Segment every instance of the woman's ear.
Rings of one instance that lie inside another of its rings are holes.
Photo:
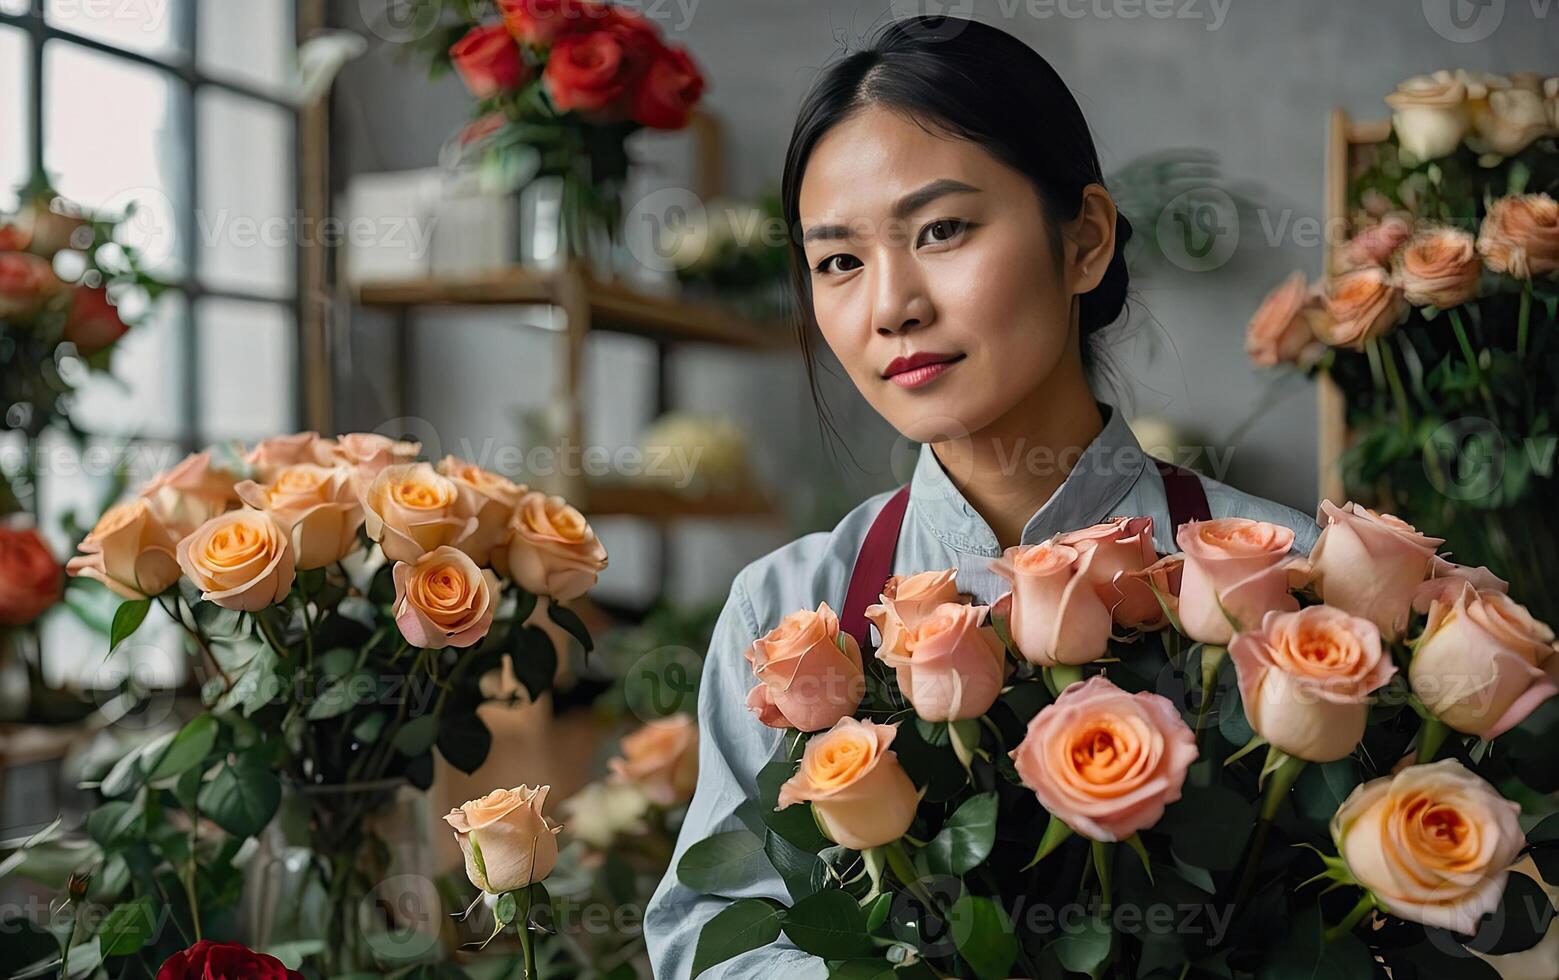
[[[1088,293],[1099,285],[1114,255],[1116,234],[1117,209],[1108,191],[1099,183],[1091,183],[1082,190],[1082,201],[1077,216],[1065,224],[1063,233],[1067,244],[1067,276],[1071,283],[1071,291],[1076,294]]]

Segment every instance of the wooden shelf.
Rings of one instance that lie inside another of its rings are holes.
[[[793,345],[791,331],[780,322],[753,322],[711,305],[643,294],[622,285],[597,281],[579,274],[577,284],[588,311],[591,329],[619,332],[658,340],[700,343],[746,349],[783,349]],[[567,307],[572,286],[568,272],[515,267],[465,275],[359,282],[354,289],[359,304],[370,307],[557,305]]]
[[[700,495],[657,486],[615,482],[589,484],[582,511],[592,516],[633,516],[662,521],[686,518],[730,518],[779,519],[783,516],[779,509],[757,492],[714,492]]]

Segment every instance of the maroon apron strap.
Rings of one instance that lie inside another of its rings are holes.
[[[869,646],[869,622],[865,614],[866,607],[879,602],[883,587],[890,576],[899,534],[910,493],[910,487],[907,483],[891,496],[874,520],[863,540],[853,568],[840,617],[841,628],[856,638],[863,651]]]
[[[1204,521],[1211,519],[1211,511],[1200,477],[1194,472],[1155,458],[1154,461],[1162,478],[1172,523],[1171,540],[1181,525],[1192,520]]]

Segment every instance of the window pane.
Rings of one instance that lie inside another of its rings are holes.
[[[24,14],[29,12],[30,4],[30,0],[0,0],[0,12],[15,14]]]
[[[199,33],[197,48],[198,66],[208,75],[249,83],[266,90],[279,90],[290,75],[295,43],[294,4],[288,0],[244,0],[240,4],[229,0],[200,0]]]
[[[295,277],[295,204],[293,186],[293,120],[283,109],[220,90],[205,89],[196,97],[199,138],[199,205],[196,217],[202,280],[212,286],[258,291],[285,297],[292,290]]]
[[[144,321],[129,332],[113,348],[110,376],[92,371],[79,386],[72,419],[85,430],[94,433],[176,439],[187,437],[183,374],[183,336],[188,314],[187,303],[181,294],[167,293],[160,297]]]
[[[0,211],[13,211],[17,203],[15,191],[27,178],[29,151],[26,108],[30,102],[29,42],[25,34],[17,29],[0,27],[0,90],[8,94],[0,100]]]
[[[45,0],[46,20],[53,26],[107,44],[159,57],[176,57],[185,49],[180,36],[180,22],[188,0]]]
[[[183,104],[175,87],[163,72],[55,40],[44,45],[45,165],[59,193],[87,207],[121,214],[135,203],[135,216],[120,230],[126,243],[141,249],[149,270],[173,279],[184,274],[175,216],[180,213],[184,167],[180,146],[184,138]]]
[[[199,419],[202,442],[213,442],[231,439],[253,440],[296,429],[294,412],[295,322],[291,309],[282,305],[211,299],[200,302],[197,316],[200,392]]]

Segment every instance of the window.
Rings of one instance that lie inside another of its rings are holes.
[[[46,463],[69,458],[74,463],[40,466],[39,522],[62,555],[70,544],[60,520],[72,511],[88,524],[114,490],[113,474],[91,458],[128,460],[133,483],[198,447],[234,439],[248,440],[298,427],[300,414],[296,147],[299,121],[287,95],[298,32],[294,0],[0,0],[0,209],[14,209],[18,187],[40,171],[61,195],[88,208],[121,213],[136,205],[125,237],[143,251],[151,271],[175,287],[155,301],[154,315],[117,345],[112,377],[94,375],[81,386],[72,417],[87,436],[82,454],[62,443],[43,446]],[[101,641],[84,639],[81,624],[68,615],[53,615],[44,629],[50,679],[90,679],[102,663]]]

